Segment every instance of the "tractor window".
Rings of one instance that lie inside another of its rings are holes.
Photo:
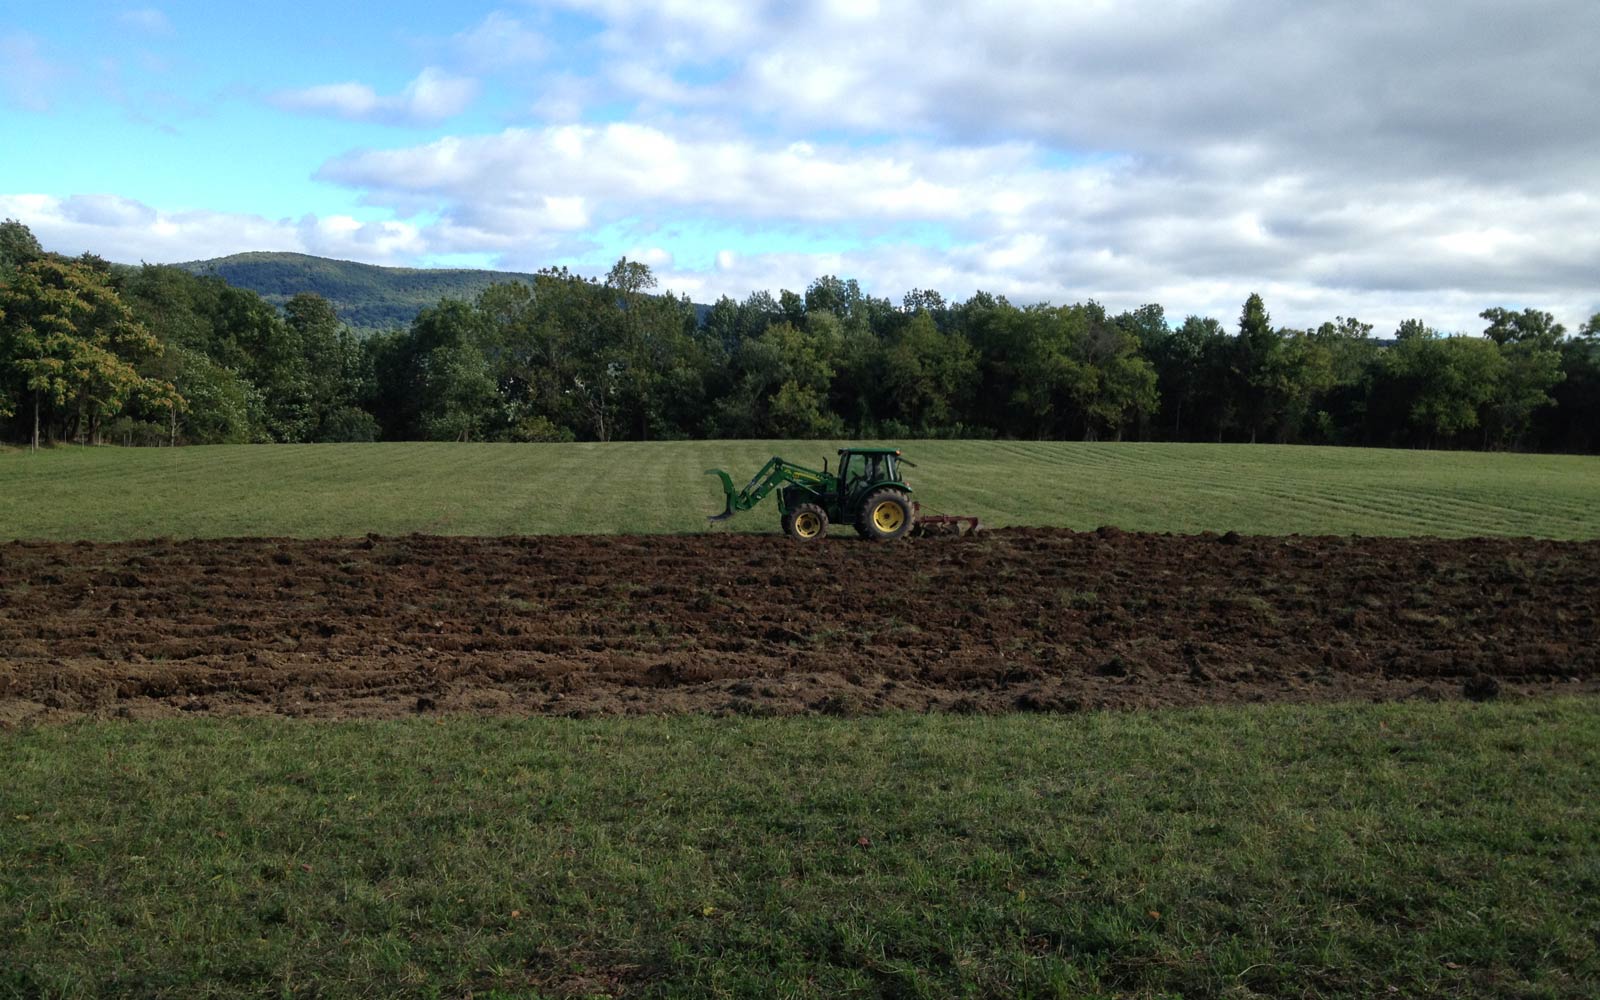
[[[841,468],[840,479],[841,484],[847,491],[860,482],[874,483],[897,478],[894,456],[883,454],[865,454],[855,453],[850,454]]]
[[[866,471],[865,456],[858,454],[850,454],[841,472],[840,479],[841,484],[848,488],[864,475]]]

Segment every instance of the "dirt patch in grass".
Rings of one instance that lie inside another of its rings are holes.
[[[842,538],[806,547],[768,536],[394,537],[319,541],[263,539],[0,545],[0,725],[93,715],[266,714],[336,718],[436,713],[589,715],[693,712],[851,715],[889,710],[1053,712],[1209,703],[1483,698],[1600,690],[1600,542],[1164,535],[1009,528],[970,538],[925,539],[880,546]]]

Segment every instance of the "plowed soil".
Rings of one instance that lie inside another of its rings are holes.
[[[1155,535],[1020,529],[880,545],[835,538],[807,547],[773,536],[458,538],[420,536],[327,541],[257,539],[0,545],[0,721],[201,713],[349,717],[441,712],[516,714],[873,712],[882,710],[1051,711],[1232,702],[1487,697],[1600,690],[1600,542]]]

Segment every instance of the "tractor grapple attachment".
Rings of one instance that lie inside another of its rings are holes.
[[[726,496],[726,508],[722,513],[714,515],[707,515],[707,521],[718,522],[731,518],[735,513],[735,492],[730,478],[727,473],[719,469],[706,470],[705,474],[719,476]]]

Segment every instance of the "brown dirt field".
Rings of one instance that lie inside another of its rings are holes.
[[[851,714],[887,710],[1048,711],[1219,703],[1515,696],[1600,690],[1600,542],[1147,535],[1107,528],[1091,533],[1024,528],[879,546],[843,538],[808,547],[770,536],[453,538],[423,536],[316,541],[260,539],[0,545],[0,725],[78,717],[181,714],[382,717],[424,712],[575,715],[625,713]]]

